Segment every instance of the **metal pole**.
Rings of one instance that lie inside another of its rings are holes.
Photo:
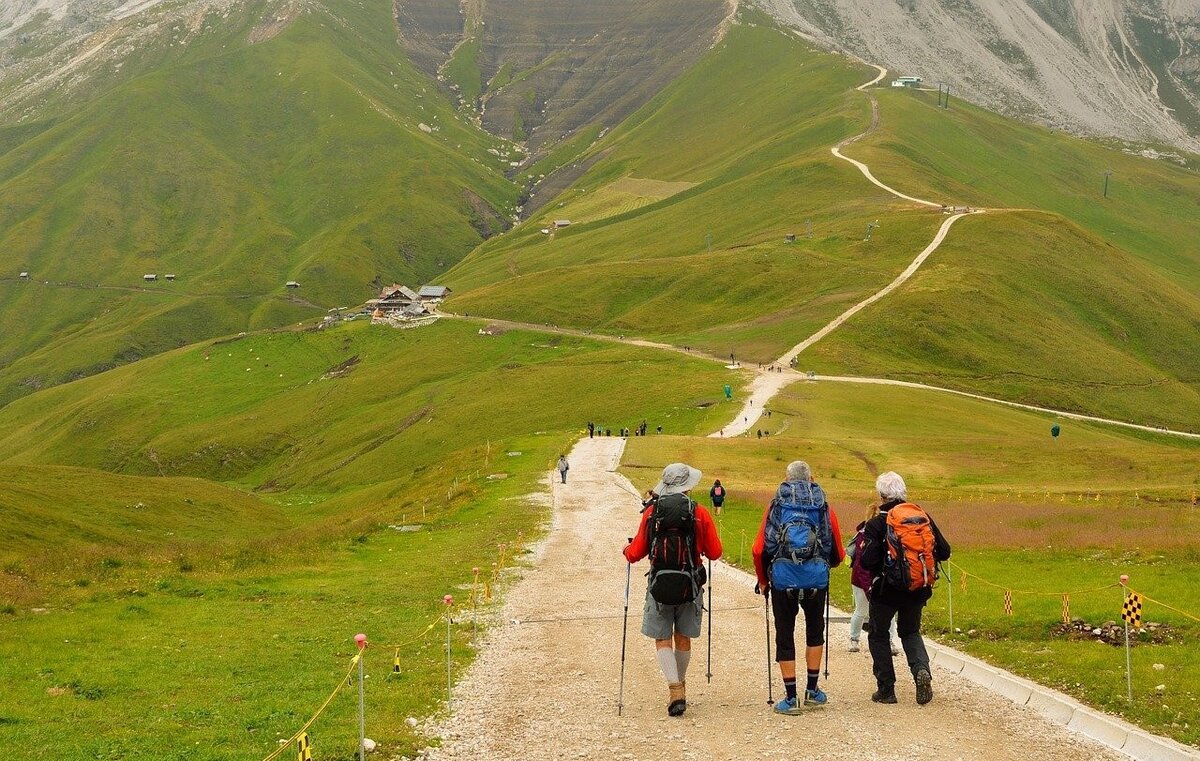
[[[953,580],[949,578],[947,585],[948,593],[949,615],[949,624],[950,634],[953,635],[954,631],[953,591]]]
[[[1130,649],[1129,628],[1129,623],[1128,618],[1123,612],[1125,647],[1127,678],[1127,699],[1131,704],[1133,699],[1132,692],[1132,681]],[[1120,580],[1123,593],[1123,605],[1129,594],[1128,585],[1128,575],[1122,575]]]
[[[358,666],[359,678],[359,761],[365,761],[365,687],[364,660],[360,653]]]
[[[451,611],[454,601],[452,595],[447,594],[443,597],[443,601],[446,606],[446,648],[447,670],[447,702],[448,708],[452,708],[452,635],[451,630],[452,620]]]
[[[627,633],[627,627],[629,603],[631,571],[632,564],[627,561],[627,570],[624,600],[624,611],[619,686],[618,716],[621,717],[623,710],[623,687],[625,664]],[[626,540],[630,545],[634,538],[630,537]]]
[[[772,683],[770,645],[770,622],[769,599],[769,589],[764,595],[764,614],[766,630],[766,671],[768,690],[767,705],[773,705]]]
[[[358,755],[359,761],[365,761],[365,683],[364,664],[365,648],[367,644],[367,636],[361,633],[355,636],[355,641],[358,648],[357,664],[358,668],[359,716],[359,742]]]
[[[826,588],[825,632],[824,657],[825,661],[824,678],[829,679],[829,648],[830,608],[831,605],[829,588]]]
[[[711,683],[712,671],[712,629],[713,607],[712,596],[713,598],[713,583],[712,560],[708,559],[708,606],[707,647],[707,668],[706,679],[708,683]]]
[[[472,614],[472,635],[473,639],[477,637],[478,632],[477,627],[477,615],[478,589],[479,575],[480,571],[479,567],[473,567],[473,580],[471,596]]]

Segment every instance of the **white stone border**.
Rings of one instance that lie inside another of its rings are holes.
[[[935,668],[957,675],[1015,703],[1034,711],[1046,719],[1138,761],[1200,761],[1200,752],[1170,739],[1152,734],[1125,721],[1088,707],[1060,692],[1025,679],[947,646],[926,638],[926,645]],[[751,574],[719,561],[714,567],[753,588],[755,580]],[[843,611],[834,609],[830,612],[843,617]]]
[[[1123,720],[1085,706],[1067,695],[1022,678],[944,645],[928,640],[926,644],[934,666],[964,678],[1020,705],[1034,710],[1044,718],[1140,761],[1195,761],[1200,758],[1200,752],[1169,739],[1151,734]]]

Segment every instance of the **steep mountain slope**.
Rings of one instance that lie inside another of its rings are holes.
[[[596,145],[582,162],[592,168],[550,208],[503,237],[485,244],[443,278],[457,291],[451,309],[621,333],[653,335],[720,353],[766,360],[890,279],[934,233],[942,217],[874,191],[863,192],[854,169],[830,156],[828,147],[865,126],[870,115],[866,100],[846,94],[868,75],[837,56],[817,53],[771,28],[740,24],[698,65]],[[879,219],[891,232],[868,243],[862,237],[868,223]],[[539,231],[562,217],[573,222],[550,236]],[[635,202],[622,188],[640,188],[648,195]]]
[[[396,11],[402,41],[422,70],[446,80],[455,89],[469,111],[478,115],[485,127],[496,134],[527,142],[535,156],[585,126],[613,127],[690,66],[718,37],[733,8],[726,0],[598,0],[586,2],[562,2],[555,0],[397,0]]]
[[[29,391],[206,337],[284,323],[368,298],[379,281],[424,282],[506,225],[518,190],[503,176],[497,141],[460,118],[436,87],[405,61],[394,35],[387,1],[361,4],[266,2],[232,3],[219,12],[202,3],[195,7],[199,25],[184,42],[171,24],[150,25],[154,13],[176,13],[181,6],[160,7],[115,23],[122,32],[154,25],[159,36],[118,38],[140,46],[121,66],[79,85],[85,105],[74,107],[73,96],[48,100],[39,119],[0,128],[0,321],[0,403]],[[283,288],[288,279],[300,281],[302,297]],[[157,273],[160,282],[144,284],[145,273]],[[30,283],[15,280],[19,271],[31,273]]]
[[[1195,153],[1200,149],[1200,4],[1196,0],[895,0],[756,0],[756,4],[817,43],[844,49],[905,74],[922,76],[928,88],[946,82],[955,94],[1003,113],[1094,135],[1167,145]]]
[[[451,309],[654,338],[751,360],[769,362],[850,306],[889,282],[928,244],[943,216],[937,208],[917,208],[869,185],[855,169],[829,155],[829,146],[868,127],[867,98],[847,88],[869,76],[766,27],[738,26],[701,64],[593,148],[594,165],[550,210],[474,252],[444,278],[457,289]],[[1191,230],[1200,207],[1200,177],[1193,171],[1105,148],[965,105],[947,110],[935,107],[935,94],[892,90],[879,90],[879,126],[845,152],[868,162],[880,179],[917,196],[953,204],[1033,209],[1028,213],[997,212],[960,222],[917,278],[851,320],[800,359],[802,369],[935,379],[938,384],[1111,416],[1200,430],[1200,380],[1195,373],[1200,343],[1200,251]],[[1106,171],[1112,169],[1110,197],[1101,195]],[[554,218],[579,219],[552,231]],[[879,223],[867,242],[863,233],[868,222]]]

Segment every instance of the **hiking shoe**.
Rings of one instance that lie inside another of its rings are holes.
[[[918,705],[924,705],[930,702],[933,698],[932,679],[930,672],[926,668],[922,668],[915,674],[916,694],[916,701]]]
[[[895,704],[898,702],[894,690],[886,690],[879,689],[874,693],[872,694],[871,699],[874,702],[884,704]]]
[[[799,704],[796,697],[788,697],[775,703],[773,709],[775,713],[786,715],[799,715],[803,713],[803,710]]]
[[[860,651],[859,641],[857,640],[851,639],[848,648],[848,652],[852,652],[852,653]]]
[[[819,688],[812,690],[805,690],[804,697],[804,705],[824,706],[827,702],[828,698],[825,692]]]
[[[669,702],[667,710],[669,716],[676,717],[683,715],[687,706],[685,696],[684,687],[682,683],[669,684]]]

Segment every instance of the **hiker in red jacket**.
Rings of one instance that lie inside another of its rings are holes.
[[[721,558],[722,546],[709,511],[691,499],[687,492],[699,484],[701,471],[681,463],[674,463],[664,468],[660,482],[653,490],[643,510],[637,534],[624,549],[625,558],[632,564],[648,556],[651,562],[641,632],[655,640],[656,658],[669,687],[668,715],[681,716],[686,709],[686,674],[691,654],[691,640],[701,634],[703,584],[707,581],[702,557],[714,560]]]
[[[819,485],[813,482],[809,465],[802,461],[794,461],[787,466],[786,479],[767,508],[753,547],[753,555],[758,583],[755,591],[769,596],[776,625],[776,656],[787,696],[773,706],[776,713],[796,715],[802,712],[797,688],[796,665],[795,623],[800,610],[804,611],[807,679],[802,701],[804,705],[822,707],[828,700],[826,693],[818,687],[820,664],[825,643],[825,621],[830,569],[844,561],[844,551],[838,521]]]

